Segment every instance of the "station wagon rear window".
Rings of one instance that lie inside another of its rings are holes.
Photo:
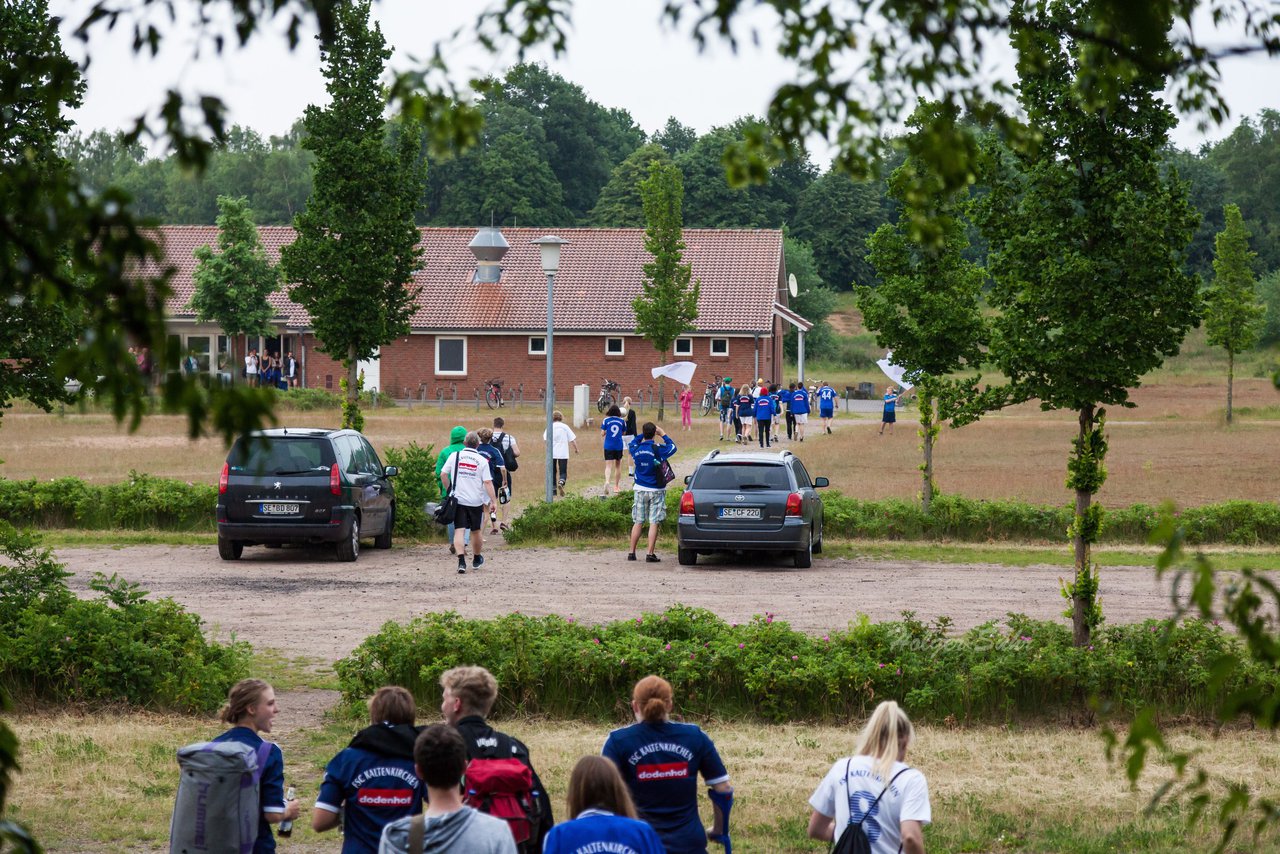
[[[335,461],[329,441],[324,438],[294,437],[241,437],[235,444],[228,458],[228,463],[231,471],[252,475],[258,474],[280,476],[309,474],[319,470],[327,470]]]
[[[790,490],[790,484],[786,469],[783,465],[742,462],[736,463],[726,462],[720,463],[704,464],[698,468],[691,483],[692,489],[735,491],[758,490]]]

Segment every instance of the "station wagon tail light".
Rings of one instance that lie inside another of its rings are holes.
[[[219,494],[224,494],[227,492],[229,480],[229,463],[224,462],[219,479]]]
[[[680,506],[680,516],[691,516],[695,514],[694,496],[691,491],[686,491],[681,495]]]
[[[786,505],[786,516],[800,516],[802,503],[801,494],[793,492],[788,495]]]
[[[330,474],[330,493],[336,496],[341,494],[341,488],[339,467],[336,462],[331,465]]]

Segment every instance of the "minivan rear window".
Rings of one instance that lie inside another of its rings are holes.
[[[291,437],[242,437],[237,441],[228,457],[228,463],[231,471],[249,474],[265,474],[283,476],[294,474],[307,474],[315,471],[329,468],[335,461],[329,441],[323,438]]]
[[[775,489],[786,490],[791,488],[785,467],[777,464],[743,463],[727,463],[702,464],[697,470],[691,483],[691,488],[698,489],[735,491],[750,489]]]

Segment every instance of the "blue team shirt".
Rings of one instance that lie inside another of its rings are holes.
[[[607,416],[601,423],[601,430],[603,434],[603,449],[607,451],[620,451],[624,449],[624,443],[622,437],[626,428],[626,421],[618,416]]]
[[[284,765],[282,752],[278,745],[272,744],[259,785],[259,796],[260,810],[258,835],[251,854],[273,854],[276,850],[276,843],[270,825],[265,818],[265,812],[280,813],[285,812],[284,789]],[[255,731],[247,727],[234,727],[213,739],[214,742],[231,742],[243,744],[257,751],[264,741]]]
[[[754,416],[757,421],[771,421],[773,414],[773,399],[767,395],[763,395],[755,400],[754,407]]]
[[[328,763],[315,806],[337,813],[342,809],[344,837],[341,854],[376,854],[384,826],[395,820],[422,812],[423,788],[415,772],[412,759],[383,756],[361,748],[349,747],[342,750]]]
[[[579,814],[578,818],[553,826],[544,841],[543,854],[578,854],[582,852],[607,852],[611,854],[664,854],[664,848],[660,839],[652,827],[642,821],[612,814],[602,810],[588,809]]]
[[[754,405],[754,398],[750,395],[740,395],[735,401],[737,412],[740,418],[747,418],[752,417],[752,413]]]
[[[663,443],[659,443],[654,440],[646,440],[641,436],[634,437],[629,446],[629,452],[634,461],[634,481],[637,486],[653,489],[665,489],[666,485],[660,479],[660,463],[675,454],[677,447],[668,435]]]
[[[885,394],[883,398],[884,402],[884,413],[891,414],[895,412],[895,408],[898,397],[897,393],[890,392]]]
[[[818,390],[819,405],[820,411],[825,417],[833,411],[836,392],[832,387],[825,385]]]
[[[729,776],[710,738],[697,725],[669,722],[653,724],[641,722],[611,732],[601,753],[615,763],[633,796],[639,814],[658,834],[668,854],[685,854],[706,851],[707,836],[698,813],[697,800],[699,773],[707,786],[727,781]]]
[[[475,450],[485,457],[488,462],[492,479],[494,483],[495,489],[502,484],[503,480],[502,475],[502,470],[505,469],[505,460],[500,449],[491,444],[480,444]]]
[[[791,410],[793,414],[807,414],[810,412],[809,401],[809,394],[803,389],[798,389],[790,394]]]

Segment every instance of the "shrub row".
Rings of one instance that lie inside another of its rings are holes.
[[[400,473],[395,482],[397,509],[395,524],[395,533],[400,536],[420,537],[439,531],[439,527],[425,513],[425,503],[440,499],[439,483],[435,474],[436,452],[433,444],[428,444],[424,449],[412,441],[405,448],[389,447],[384,451],[384,463],[389,466],[394,465],[400,467]]]
[[[79,478],[67,477],[45,481],[0,479],[0,519],[21,526],[99,529],[157,529],[191,531],[213,531],[217,489],[215,485],[191,483],[155,477],[131,470],[128,481],[104,485],[88,484]]]
[[[1071,506],[1047,507],[1009,500],[989,501],[944,494],[934,500],[930,514],[923,513],[918,502],[897,499],[859,500],[832,491],[824,493],[825,537],[851,539],[862,538],[907,540],[940,539],[976,542],[1031,539],[1065,544],[1072,513]],[[532,503],[515,522],[508,539],[513,542],[569,537],[618,537],[631,528],[629,493],[602,499],[569,498],[550,504]],[[1233,501],[1180,510],[1175,515],[1191,544],[1216,543],[1248,545],[1280,543],[1280,504],[1262,502]],[[1104,542],[1146,543],[1159,524],[1160,509],[1140,504],[1125,508],[1105,508],[1102,538]],[[673,532],[681,490],[667,490],[668,519],[662,527]]]
[[[150,600],[135,584],[97,574],[90,586],[100,594],[95,599],[78,599],[66,585],[67,572],[33,536],[0,522],[0,682],[12,696],[42,701],[98,704],[123,703],[146,708],[181,711],[204,711],[217,708],[234,682],[247,675],[251,648],[244,642],[221,644],[205,640],[200,619],[169,599]]]
[[[501,686],[499,711],[587,719],[625,719],[632,684],[645,675],[656,672],[672,682],[682,715],[786,721],[847,721],[861,719],[882,699],[896,699],[921,718],[967,722],[1005,721],[1015,717],[1087,716],[1098,702],[1123,713],[1150,703],[1172,714],[1212,715],[1214,707],[1207,687],[1216,675],[1228,690],[1245,687],[1274,694],[1280,674],[1245,662],[1225,671],[1220,664],[1240,652],[1238,640],[1215,626],[1194,620],[1175,625],[1159,622],[1102,628],[1089,648],[1074,648],[1068,628],[1014,614],[951,638],[946,618],[928,626],[906,611],[902,621],[873,624],[864,616],[844,630],[816,638],[793,630],[772,615],[756,616],[748,624],[728,624],[707,610],[676,606],[661,614],[646,613],[607,625],[584,625],[558,615],[536,618],[515,614],[492,620],[466,620],[455,613],[428,614],[405,624],[388,623],[336,666],[346,700],[360,703],[382,684],[404,684],[426,708],[439,704],[438,676],[453,665],[480,664],[493,672]]]

